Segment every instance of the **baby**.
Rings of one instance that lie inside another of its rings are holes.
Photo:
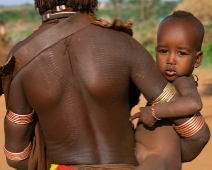
[[[203,116],[199,113],[195,113],[192,115],[188,114],[186,108],[184,112],[173,112],[172,107],[166,107],[166,103],[159,104],[157,102],[140,109],[140,112],[132,116],[130,120],[137,118],[139,118],[139,122],[137,127],[135,136],[136,144],[136,156],[139,166],[135,169],[150,170],[180,170],[182,163],[190,161],[197,157],[207,143],[210,137],[210,132],[208,127],[204,120]],[[183,11],[176,11],[164,19],[159,26],[157,35],[156,60],[157,65],[162,74],[169,82],[173,84],[183,97],[181,100],[181,104],[178,105],[179,108],[190,105],[191,110],[196,107],[193,101],[202,101],[197,90],[197,84],[194,80],[199,78],[192,75],[194,68],[198,68],[201,63],[203,55],[201,48],[204,35],[204,28],[201,22],[191,13]],[[172,105],[174,106],[176,102],[172,101]]]

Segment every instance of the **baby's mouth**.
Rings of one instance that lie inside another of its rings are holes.
[[[169,76],[175,76],[176,75],[176,71],[171,69],[166,69],[165,72],[166,75]]]

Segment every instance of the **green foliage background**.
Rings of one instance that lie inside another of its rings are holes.
[[[15,22],[20,21],[31,22],[35,22],[40,23],[40,15],[39,15],[37,10],[31,5],[29,4],[24,5],[15,7],[8,7],[0,6],[0,20],[4,21],[5,22]]]
[[[106,8],[101,8],[96,12],[97,18],[104,18],[108,20],[108,21],[112,21],[114,17],[120,18],[124,23],[128,20],[133,21],[133,37],[139,42],[151,53],[153,57],[155,56],[156,36],[157,28],[160,21],[165,17],[171,13],[176,6],[181,0],[177,1],[168,2],[164,2],[160,0],[152,0],[152,3],[144,4],[140,3],[143,1],[135,0],[109,0],[105,7]],[[8,25],[7,34],[7,39],[8,43],[14,44],[30,35],[34,30],[38,28],[41,23],[41,17],[31,4],[27,4],[22,6],[14,7],[6,7],[0,6],[0,20],[4,21]],[[212,37],[212,24],[208,24],[210,25],[205,26],[205,36],[203,46],[204,58],[201,67],[212,67],[212,41],[207,37]],[[112,5],[115,3],[116,6]]]

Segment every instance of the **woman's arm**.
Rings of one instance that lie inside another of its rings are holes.
[[[183,117],[190,116],[196,113],[202,109],[202,102],[199,94],[197,90],[196,83],[191,75],[188,77],[180,77],[176,79],[173,83],[173,84],[180,93],[182,95],[180,98],[172,99],[170,102],[161,104],[160,105],[156,105],[155,110],[155,114],[156,114],[158,118],[169,118],[173,120],[175,122],[173,123],[179,124],[184,123],[180,121],[179,117]]]
[[[32,140],[34,133],[34,129],[35,125],[34,120],[34,114],[32,109],[29,105],[25,96],[22,89],[21,83],[18,80],[20,79],[14,79],[10,85],[10,89],[7,110],[8,108],[5,118],[4,122],[5,138],[5,149],[4,149],[7,160],[8,165],[14,168],[20,170],[18,169],[23,170],[28,169],[28,158],[31,151],[32,141]]]
[[[202,150],[208,142],[210,138],[210,131],[208,126],[205,121],[205,123],[204,124],[198,132],[193,135],[189,137],[181,137],[181,146],[182,158],[182,162],[189,162],[196,158],[201,152]],[[192,87],[188,90],[181,85],[183,85],[180,79],[177,80],[179,81],[174,82],[176,87],[177,87],[182,96],[192,96],[195,98],[199,98],[200,100],[200,97],[196,88],[195,89],[196,86],[192,88]],[[185,118],[174,118],[170,119],[173,123],[177,125],[182,124],[186,122],[190,119],[191,119],[192,115]],[[201,106],[201,104],[199,100],[197,100],[197,105]],[[188,80],[184,78],[182,81],[188,81]],[[200,116],[202,115],[199,112]],[[202,119],[204,119],[203,116]]]
[[[10,110],[8,114],[8,110],[7,112],[4,123],[5,135],[5,142],[4,151],[7,158],[7,161],[8,165],[14,168],[24,170],[24,169],[28,169],[28,158],[30,154],[32,146],[32,134],[34,130],[34,124],[33,119],[29,120],[33,122],[31,122],[26,124],[21,124],[26,122],[22,120],[21,120],[17,122],[18,116],[22,114],[20,114],[16,115],[12,113],[13,114],[10,118],[8,115],[12,115],[11,114]],[[10,119],[14,115],[15,119],[14,118]]]
[[[193,106],[195,109],[199,109],[202,107],[202,103],[193,78],[191,77],[179,77],[174,83],[174,84],[177,89],[182,95],[183,96],[170,102],[169,103],[159,104],[155,107],[155,113],[157,117],[162,118],[161,114],[160,113],[166,116],[166,114],[172,114],[172,116],[177,115],[183,116],[181,117],[173,117],[167,115],[167,117],[171,117],[169,120],[176,125],[180,125],[186,122],[193,117],[193,116],[195,112],[187,116],[186,117],[186,113],[189,113]],[[200,154],[202,150],[208,142],[210,138],[210,131],[206,123],[203,123],[203,126],[201,126],[199,131],[191,136],[187,137],[181,137],[181,144],[182,162],[187,162],[191,161],[195,158]],[[131,118],[139,117],[142,122],[145,122],[142,120],[147,120],[146,116],[147,117],[152,116],[151,113],[150,107],[146,107],[140,110],[142,111],[136,114],[138,115],[133,115],[135,116]],[[172,111],[173,110],[171,109],[176,110],[176,108],[168,108],[171,107],[175,107],[174,105],[180,104],[179,105],[179,111],[184,107],[185,112],[183,113],[179,113]],[[200,114],[201,119],[204,120],[204,119]],[[173,106],[169,106],[170,103]],[[189,108],[191,109],[187,111],[186,109],[190,109]],[[182,99],[181,101],[178,99]],[[166,111],[168,110],[169,112]]]
[[[200,111],[202,108],[202,102],[199,94],[196,87],[196,84],[192,76],[188,77],[181,77],[175,80],[173,84],[180,93],[182,96],[179,97],[179,94],[176,94],[169,102],[156,104],[153,106],[147,106],[143,108],[140,108],[140,112],[139,112],[131,117],[131,120],[138,118],[144,123],[147,125],[151,125],[149,124],[155,119],[152,115],[152,109],[154,106],[154,112],[155,116],[159,119],[165,118],[169,118],[174,124],[178,125],[183,123],[196,113]],[[175,96],[178,95],[178,97]]]

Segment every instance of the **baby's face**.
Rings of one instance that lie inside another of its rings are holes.
[[[198,53],[196,46],[196,42],[194,34],[194,30],[193,30],[191,25],[181,21],[179,20],[173,19],[170,21],[165,21],[160,27],[158,31],[157,43],[156,52],[156,61],[159,69],[163,75],[167,80],[171,82],[173,81],[178,77],[187,75],[191,74],[195,66],[196,60],[196,56]]]

